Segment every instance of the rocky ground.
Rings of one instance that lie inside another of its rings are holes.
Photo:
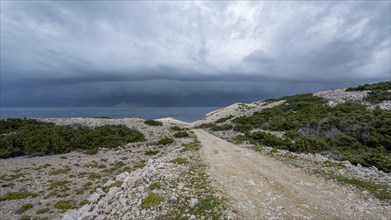
[[[142,119],[74,119],[43,119],[43,121],[52,122],[61,125],[80,125],[93,127],[111,124],[122,124],[142,132],[147,138],[147,142],[130,144],[112,150],[102,149],[96,155],[89,155],[78,152],[73,152],[66,154],[38,157],[20,157],[0,160],[0,191],[0,219],[133,219],[170,219],[174,218],[183,219],[206,219],[210,217],[223,216],[227,218],[237,218],[236,214],[232,212],[222,193],[217,191],[210,186],[208,178],[205,173],[205,165],[198,152],[199,146],[194,135],[188,138],[175,138],[174,143],[159,146],[156,142],[163,137],[173,137],[174,131],[170,130],[171,125],[165,122],[163,126],[147,126]]]

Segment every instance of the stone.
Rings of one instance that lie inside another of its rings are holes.
[[[176,201],[177,199],[178,198],[174,195],[173,194],[170,198],[170,201]]]
[[[125,172],[120,174],[116,177],[116,181],[120,181],[123,182],[129,175],[129,173],[127,172]]]
[[[189,207],[192,208],[194,208],[198,203],[198,199],[194,198],[192,198],[189,203]]]
[[[115,196],[119,189],[118,187],[111,187],[109,191],[104,198],[104,200],[108,201],[112,200]]]
[[[101,195],[105,195],[106,194],[101,188],[97,188],[96,191],[97,194]]]
[[[90,204],[86,204],[79,209],[79,213],[85,213],[90,211],[91,209],[91,205]]]
[[[93,203],[97,201],[101,196],[101,195],[97,193],[92,193],[94,194],[91,194],[87,200],[91,203]]]
[[[106,220],[106,217],[103,215],[99,215],[93,220]]]
[[[142,182],[142,177],[140,176],[130,176],[125,179],[124,180],[124,181],[129,188],[132,188],[137,185],[141,182]]]
[[[78,211],[74,209],[70,209],[72,210],[69,210],[65,213],[64,214],[62,218],[62,220],[74,220],[78,219],[79,215],[80,216]]]
[[[192,215],[191,215],[189,219],[190,220],[196,220],[196,216]]]
[[[112,184],[116,182],[112,180],[110,180],[108,181],[102,186],[106,187],[110,186]]]

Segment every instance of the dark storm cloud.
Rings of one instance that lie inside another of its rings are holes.
[[[390,2],[192,2],[62,1],[1,2],[1,103],[8,106],[55,105],[101,105],[105,106],[126,105],[157,105],[161,106],[176,105],[223,105],[236,101],[248,101],[301,92],[307,92],[371,82],[390,80]]]

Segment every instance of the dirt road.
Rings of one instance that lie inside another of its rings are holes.
[[[361,192],[355,191],[350,188],[322,178],[308,175],[268,157],[263,156],[249,149],[242,148],[210,134],[197,128],[195,132],[203,146],[202,152],[209,166],[208,173],[215,182],[217,186],[223,190],[232,201],[232,205],[247,219],[268,219],[272,218],[295,219],[391,219],[391,210],[390,206],[381,205],[379,201]]]

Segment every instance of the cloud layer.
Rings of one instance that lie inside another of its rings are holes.
[[[202,2],[172,2],[82,1],[48,1],[18,2],[1,2],[1,106],[105,106],[128,105],[137,106],[224,105],[236,101],[247,101],[282,95],[311,91],[390,79],[390,2]]]

